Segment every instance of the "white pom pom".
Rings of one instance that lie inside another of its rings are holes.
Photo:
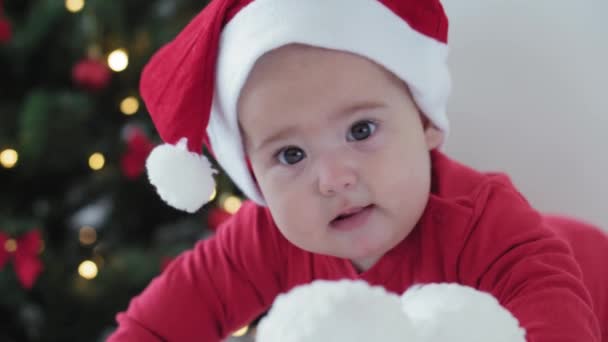
[[[215,188],[215,182],[213,175],[216,171],[212,169],[211,164],[205,156],[194,153],[187,150],[187,140],[184,138],[179,141],[177,145],[165,144],[155,147],[148,157],[146,163],[149,180],[156,188],[161,198],[173,207],[182,210],[192,213],[209,201]]]
[[[327,281],[319,280],[310,284],[297,287],[277,298],[268,314],[260,323],[255,341],[266,342],[302,342],[306,341],[325,342],[367,342],[371,341],[388,342],[416,341],[415,333],[411,324],[401,308],[398,296],[387,292],[384,288],[371,286],[364,282],[347,280],[337,281]]]
[[[456,284],[432,284],[410,288],[402,297],[403,308],[420,334],[422,342],[443,342],[447,341],[458,342],[525,342],[525,330],[519,326],[519,322],[491,295],[468,287]]]

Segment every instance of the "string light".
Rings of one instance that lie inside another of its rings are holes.
[[[89,280],[93,279],[97,276],[98,272],[98,268],[96,264],[92,261],[90,260],[86,260],[79,264],[78,271],[79,275],[83,278]]]
[[[79,240],[82,245],[91,245],[95,243],[97,239],[97,234],[96,230],[92,227],[88,226],[83,226],[79,231]]]
[[[209,200],[210,202],[214,200],[217,196],[217,189],[214,188],[213,193],[211,195]]]
[[[76,13],[80,11],[84,8],[85,2],[84,0],[66,0],[65,2],[65,6],[68,11],[72,13]]]
[[[245,326],[241,328],[233,333],[234,338],[235,337],[239,337],[243,336],[247,333],[249,328],[248,326]]]
[[[118,72],[124,71],[127,67],[129,63],[128,53],[123,49],[118,49],[111,52],[108,57],[108,65],[113,71]]]
[[[5,250],[9,253],[14,253],[17,249],[17,243],[15,239],[9,239],[5,242],[4,246]]]
[[[17,164],[18,158],[18,152],[13,149],[6,149],[1,152],[0,153],[0,164],[7,169],[12,168]]]
[[[231,214],[235,214],[239,209],[241,207],[242,201],[237,197],[233,195],[230,195],[225,198],[223,202],[222,206],[224,210]]]
[[[122,100],[120,105],[120,109],[123,114],[128,115],[132,115],[136,113],[139,109],[139,102],[136,97],[131,96]]]
[[[99,170],[103,168],[105,164],[105,157],[100,153],[93,153],[89,158],[89,167],[93,170]]]

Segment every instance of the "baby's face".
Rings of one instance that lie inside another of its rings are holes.
[[[430,151],[441,142],[441,135],[432,127],[424,127],[418,110],[404,84],[380,66],[366,59],[352,54],[297,45],[291,45],[269,52],[257,62],[242,91],[238,104],[239,120],[246,143],[246,147],[258,184],[279,229],[288,240],[304,250],[349,259],[361,270],[367,269],[409,234],[423,213],[430,191]]]

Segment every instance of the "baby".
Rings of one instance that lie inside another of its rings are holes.
[[[156,55],[143,72],[141,93],[165,145],[152,152],[148,164],[150,179],[166,202],[182,210],[195,211],[208,199],[213,185],[200,178],[212,174],[199,154],[204,143],[232,179],[251,200],[210,238],[183,254],[118,316],[119,327],[109,341],[219,341],[267,310],[277,296],[297,286],[319,280],[354,279],[377,285],[397,294],[418,283],[459,283],[491,294],[520,321],[529,342],[608,342],[608,275],[597,268],[608,258],[608,237],[595,228],[570,219],[545,217],[529,205],[505,175],[478,172],[447,157],[439,150],[449,130],[445,107],[451,86],[447,66],[447,18],[439,0],[214,0],[169,44]]]

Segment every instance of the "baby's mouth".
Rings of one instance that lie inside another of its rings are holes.
[[[353,207],[346,210],[341,213],[332,220],[330,221],[330,225],[334,226],[339,223],[355,216],[373,207],[373,204],[372,204],[362,207]]]

